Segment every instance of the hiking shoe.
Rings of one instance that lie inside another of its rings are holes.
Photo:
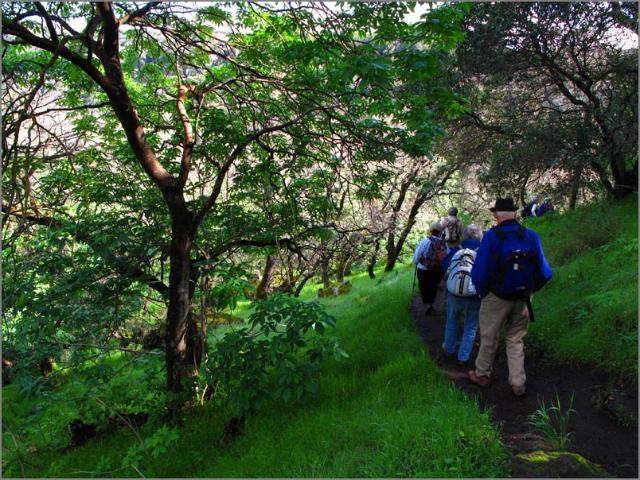
[[[457,365],[464,367],[469,366],[470,362],[470,359],[464,360],[465,361],[457,359]]]
[[[469,380],[473,383],[484,388],[489,387],[491,383],[490,377],[486,375],[478,375],[475,370],[471,370],[468,372]]]
[[[526,392],[526,385],[521,385],[515,386],[517,385],[512,385],[512,391],[515,396],[519,397],[523,396]]]

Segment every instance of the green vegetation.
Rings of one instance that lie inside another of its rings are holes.
[[[541,433],[546,441],[553,450],[565,451],[570,444],[571,433],[568,428],[571,415],[577,412],[572,408],[574,397],[572,394],[568,407],[564,410],[556,393],[556,400],[550,402],[547,406],[543,401],[539,403],[539,408],[529,416],[528,422],[534,431]]]
[[[349,295],[322,300],[328,312],[337,318],[336,334],[349,358],[325,362],[321,376],[319,393],[303,403],[267,402],[257,413],[248,418],[242,433],[226,446],[221,446],[220,437],[228,410],[209,404],[191,407],[183,411],[182,426],[163,426],[153,421],[137,429],[149,451],[149,458],[131,428],[102,433],[82,446],[61,454],[52,450],[31,454],[23,472],[29,476],[70,476],[74,475],[133,476],[141,475],[224,477],[282,476],[319,477],[418,477],[503,476],[507,474],[507,456],[486,413],[480,412],[475,402],[458,392],[427,357],[414,331],[407,307],[411,292],[411,271],[404,269],[374,282],[362,275],[350,279],[355,287]],[[16,385],[4,388],[3,411],[14,413],[4,418],[23,447],[37,435],[21,431],[18,421],[35,402],[19,395]],[[22,475],[18,461],[9,462],[5,475]],[[133,390],[147,389],[147,381],[141,374],[131,385]],[[303,295],[308,299],[314,296],[317,286],[308,286]],[[51,413],[58,408],[53,402],[48,408]],[[11,448],[10,443],[5,435],[5,449]]]
[[[514,4],[355,2],[188,4],[177,2],[120,3],[4,2],[2,6],[3,73],[2,160],[2,341],[3,394],[3,474],[17,476],[503,476],[507,457],[486,414],[445,380],[423,350],[407,312],[412,277],[401,261],[431,222],[455,203],[464,219],[484,225],[490,196],[513,196],[521,206],[532,193],[551,197],[559,208],[600,200],[562,216],[535,219],[556,276],[536,298],[538,317],[528,341],[550,359],[582,362],[625,376],[637,375],[637,67],[637,47],[626,47],[615,32],[637,31],[637,4],[531,2]],[[328,295],[315,304],[318,290]]]
[[[529,222],[529,226],[540,233],[546,254],[554,271],[554,278],[534,299],[537,320],[531,325],[529,341],[555,360],[589,364],[618,375],[629,376],[637,375],[638,350],[637,321],[638,308],[637,291],[638,243],[637,196],[633,195],[622,202],[605,201],[584,206],[560,216],[548,216]]]

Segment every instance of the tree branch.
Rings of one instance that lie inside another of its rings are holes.
[[[207,200],[195,216],[193,226],[193,231],[195,232],[206,215],[215,203],[221,191],[226,175],[236,158],[241,155],[248,145],[265,134],[284,129],[295,124],[314,111],[322,110],[326,110],[327,107],[317,107],[307,110],[289,121],[276,125],[264,128],[249,135],[241,142],[236,146],[220,169],[211,193]]]
[[[92,235],[88,233],[75,230],[77,231],[70,232],[75,239],[84,243],[91,247],[95,252],[114,265],[120,274],[126,277],[129,277],[146,284],[166,298],[168,294],[168,286],[152,275],[144,271],[140,265],[132,266],[129,260],[118,256],[112,252],[107,252],[101,248],[97,249],[92,241]],[[63,222],[55,218],[38,215],[30,215],[17,210],[2,206],[2,211],[5,215],[9,215],[26,220],[33,224],[42,225],[48,227],[56,227],[60,228],[64,227]]]
[[[193,129],[184,103],[188,87],[184,85],[180,85],[179,88],[177,102],[177,107],[184,131],[184,142],[181,163],[181,167],[177,184],[178,191],[182,191],[186,184],[191,166],[194,142]]]
[[[118,24],[121,25],[128,24],[133,22],[137,19],[145,16],[155,7],[162,3],[157,1],[155,2],[149,2],[144,6],[139,9],[125,15],[121,17],[117,20]]]

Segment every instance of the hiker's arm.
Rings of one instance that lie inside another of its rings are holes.
[[[539,276],[535,280],[534,291],[541,289],[552,277],[552,271],[550,266],[544,254],[542,245],[540,239],[538,235],[534,233],[535,242],[537,255],[540,260],[540,269]]]
[[[422,254],[426,240],[421,240],[416,249],[414,253],[413,259],[412,261],[415,266],[417,266],[419,262],[419,260]]]
[[[446,256],[443,260],[441,266],[441,270],[445,272],[447,271],[450,265],[450,263],[453,257],[456,252],[452,249],[448,249],[448,252]]]
[[[492,244],[493,246],[492,238],[495,234],[490,231],[485,234],[480,244],[474,264],[472,268],[471,275],[472,281],[477,291],[482,298],[489,293],[490,283],[492,277],[495,269],[495,261],[492,257],[491,251],[493,251]]]

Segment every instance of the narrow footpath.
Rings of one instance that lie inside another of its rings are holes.
[[[466,367],[459,366],[455,360],[443,357],[441,346],[444,338],[445,310],[442,283],[437,296],[435,314],[426,316],[419,294],[414,297],[410,308],[417,332],[423,340],[431,356],[447,376],[453,380],[459,389],[469,394],[477,396],[481,406],[490,410],[493,422],[499,427],[503,443],[511,450],[513,455],[544,449],[544,443],[541,437],[532,433],[527,417],[539,408],[541,400],[547,404],[556,400],[557,394],[563,408],[567,408],[573,395],[573,408],[576,412],[571,418],[569,426],[572,435],[569,450],[604,468],[611,476],[622,478],[638,478],[638,463],[637,384],[613,384],[606,374],[568,364],[551,364],[540,355],[535,356],[527,352],[525,363],[527,374],[527,393],[521,398],[513,396],[507,381],[508,374],[503,339],[494,366],[493,385],[485,390],[469,382],[467,372],[473,365]],[[513,476],[533,476],[519,470],[515,461]],[[475,359],[479,341],[479,335],[471,358]],[[572,476],[569,472],[565,475],[560,470],[557,476]]]

